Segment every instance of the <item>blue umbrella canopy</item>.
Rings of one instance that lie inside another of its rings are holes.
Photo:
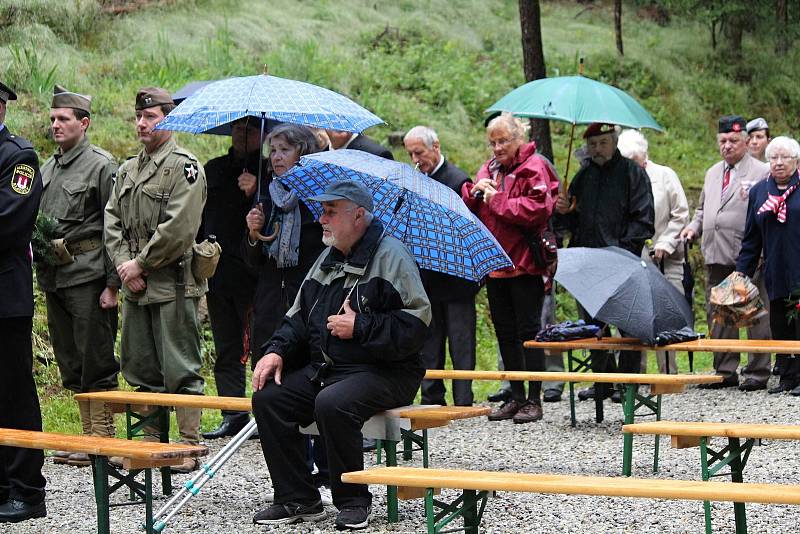
[[[562,121],[574,124],[588,124],[596,122],[615,124],[633,128],[647,128],[663,131],[663,129],[647,111],[632,97],[622,90],[581,75],[538,79],[520,86],[504,96],[489,108],[486,112],[506,111],[518,116]]]
[[[264,74],[255,76],[229,78],[210,83],[199,88],[178,105],[156,128],[160,129],[198,133],[223,133],[217,129],[245,116],[251,116],[261,119],[355,132],[360,132],[372,126],[383,123],[380,118],[348,98],[331,90],[308,83]]]
[[[375,204],[374,213],[384,224],[387,232],[404,242],[416,259],[420,267],[474,281],[479,281],[492,271],[514,265],[491,233],[467,207],[454,191],[403,163],[382,158],[365,152],[345,149],[318,153],[302,157],[296,166],[279,179],[302,199],[318,218],[321,214],[321,204],[305,199],[322,193],[330,182],[344,180],[360,181],[371,193]]]
[[[623,249],[616,247],[593,248],[575,247],[558,250],[558,267],[555,278],[586,310],[592,317],[617,327],[629,335],[640,339],[646,343],[652,343],[658,333],[693,326],[693,313],[683,295],[670,283],[653,263],[642,259]]]

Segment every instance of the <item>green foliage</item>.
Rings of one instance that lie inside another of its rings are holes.
[[[51,91],[56,77],[57,65],[45,58],[45,54],[32,41],[24,45],[10,44],[9,48],[12,58],[8,71],[8,81],[19,90],[41,95]]]
[[[43,263],[47,265],[55,265],[57,260],[53,252],[51,242],[55,237],[55,231],[58,223],[51,217],[40,211],[37,216],[31,241],[34,261]]]

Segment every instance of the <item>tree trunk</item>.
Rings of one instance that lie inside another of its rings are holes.
[[[622,0],[614,0],[614,22],[616,41],[616,47],[618,52],[620,56],[624,55],[623,49],[622,26]]]
[[[711,21],[710,29],[711,31],[711,40],[712,50],[716,52],[717,42],[717,23],[719,22],[715,19]]]
[[[733,60],[739,60],[742,56],[742,44],[744,31],[744,27],[747,21],[747,12],[739,11],[725,15],[723,22],[724,32],[728,46],[727,50]]]
[[[524,73],[526,81],[530,81],[547,77],[541,34],[541,20],[539,0],[519,0],[519,4]],[[552,161],[553,155],[549,121],[545,119],[531,119],[530,139],[535,141],[539,152]]]
[[[776,0],[776,39],[775,50],[778,55],[785,56],[788,50],[788,11],[787,0]]]

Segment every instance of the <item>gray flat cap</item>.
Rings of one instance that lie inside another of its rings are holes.
[[[746,128],[747,133],[749,134],[754,131],[761,130],[765,130],[770,129],[765,119],[761,117],[757,118],[752,120],[747,123]]]
[[[373,209],[373,200],[371,195],[367,189],[359,182],[351,180],[343,180],[330,183],[325,189],[323,194],[310,197],[309,200],[324,202],[340,200],[344,199],[349,200],[371,212]]]

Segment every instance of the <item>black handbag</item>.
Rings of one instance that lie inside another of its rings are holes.
[[[546,271],[548,275],[552,277],[556,273],[558,256],[557,251],[557,239],[554,231],[551,228],[547,227],[538,232],[534,231],[525,235],[537,267]]]

